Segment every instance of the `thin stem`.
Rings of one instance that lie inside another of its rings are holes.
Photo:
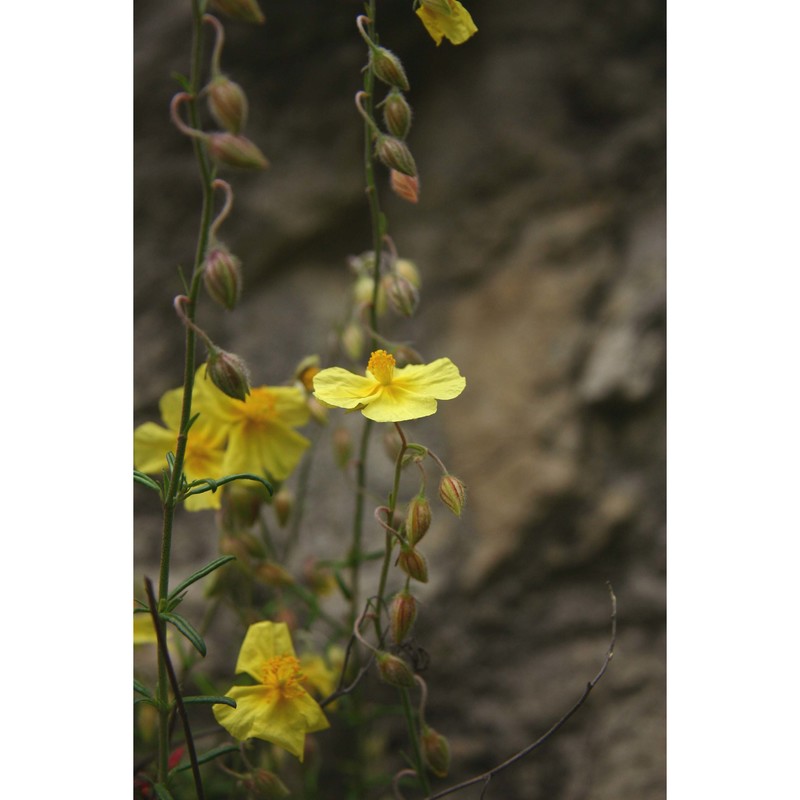
[[[399,690],[402,698],[403,708],[409,735],[412,747],[414,760],[418,778],[422,789],[426,794],[430,792],[430,787],[428,782],[426,770],[423,762],[417,730],[417,726],[412,707],[410,702],[408,690],[404,688]]]
[[[158,588],[159,609],[166,603],[169,592],[170,559],[174,516],[181,484],[191,410],[195,365],[196,333],[191,324],[186,329],[182,409],[173,467],[165,496]],[[211,169],[203,140],[195,136],[192,141],[201,176],[202,202],[200,225],[193,272],[185,311],[187,319],[193,322],[200,284],[201,268],[208,243],[213,195]],[[166,785],[168,774],[169,742],[169,700],[168,667],[163,651],[159,647],[158,660],[159,742],[158,780]],[[203,50],[201,0],[193,0],[193,39],[190,78],[192,92],[186,99],[191,125],[195,131],[200,127],[196,99],[199,89]]]
[[[609,582],[608,585],[612,607],[611,622],[611,639],[603,663],[595,676],[587,685],[578,701],[544,734],[534,742],[524,748],[499,765],[486,772],[448,788],[435,794],[427,796],[424,800],[437,800],[472,785],[482,782],[486,785],[497,774],[542,745],[556,733],[577,711],[585,702],[591,692],[604,675],[610,662],[613,658],[616,639],[616,597]]]

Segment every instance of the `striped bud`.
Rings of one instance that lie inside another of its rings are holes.
[[[380,161],[387,167],[414,178],[417,174],[417,168],[411,152],[406,144],[401,140],[393,136],[379,135],[376,144],[376,154]]]
[[[409,505],[406,517],[406,534],[409,542],[413,547],[421,540],[428,530],[430,526],[432,516],[429,501],[421,494],[413,499]]]
[[[418,551],[412,547],[406,546],[402,546],[397,561],[397,566],[410,577],[422,583],[428,583],[428,572],[427,563],[423,555]]]
[[[203,268],[203,279],[206,291],[212,300],[227,310],[232,310],[236,305],[240,297],[242,284],[241,261],[235,256],[223,245],[216,245],[208,252]]]
[[[238,134],[245,124],[248,114],[248,101],[242,88],[237,84],[222,74],[213,79],[206,88],[209,110],[215,121],[224,129],[234,134]]]
[[[450,747],[447,739],[433,729],[425,725],[422,730],[421,743],[423,758],[427,767],[439,778],[443,778],[447,776],[450,764]]]
[[[244,401],[250,392],[249,372],[243,360],[234,354],[218,349],[213,349],[209,354],[207,364],[206,374],[218,389],[231,398]]]
[[[417,613],[417,607],[415,598],[408,591],[402,591],[394,597],[390,610],[390,621],[392,636],[396,644],[400,644],[404,641],[414,624]]]
[[[373,46],[370,50],[370,67],[377,78],[388,85],[409,91],[409,84],[403,66],[398,57],[388,49],[378,46]]]
[[[211,7],[219,11],[236,20],[258,24],[261,24],[266,20],[256,0],[210,0]]]
[[[244,136],[227,132],[215,132],[204,136],[210,156],[220,164],[241,169],[264,169],[268,167],[269,162],[257,146]]]
[[[439,496],[441,500],[456,516],[460,517],[466,500],[466,490],[462,481],[449,474],[445,474],[441,479],[439,487]]]
[[[405,139],[410,130],[412,119],[412,112],[408,103],[401,92],[394,87],[383,102],[383,120],[388,131],[393,135],[401,139]]]
[[[400,658],[385,652],[382,652],[377,654],[376,661],[381,679],[385,682],[391,685],[402,688],[413,688],[415,684],[414,675],[410,667]]]

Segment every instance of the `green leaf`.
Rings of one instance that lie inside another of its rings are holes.
[[[200,494],[209,491],[215,492],[219,487],[231,482],[238,480],[252,480],[260,483],[266,488],[270,495],[274,495],[274,490],[272,484],[263,478],[259,476],[249,473],[243,473],[226,476],[220,479],[213,479],[207,478],[197,479],[188,484],[184,497]]]
[[[171,72],[171,77],[177,81],[184,90],[184,91],[191,92],[191,83],[189,78],[181,73],[176,71]]]
[[[159,800],[174,800],[173,796],[169,791],[162,783],[157,783],[152,785],[156,795]]]
[[[201,655],[205,656],[207,651],[206,646],[203,639],[199,633],[186,619],[179,615],[169,612],[162,612],[161,617],[174,625],[177,630],[188,639]]]
[[[208,564],[188,577],[183,581],[174,589],[169,593],[168,600],[170,603],[177,595],[185,590],[192,584],[233,560],[235,560],[235,556],[231,555],[226,555],[218,558]]]
[[[149,699],[154,699],[151,691],[140,682],[134,678],[133,685],[134,683],[134,691],[140,694]]]
[[[334,576],[337,583],[344,597],[348,601],[352,599],[352,594],[349,588],[345,583],[338,571],[334,571]]]
[[[184,704],[224,704],[236,709],[236,701],[229,697],[223,696],[217,696],[201,695],[199,696],[186,696],[182,698]]]
[[[239,752],[239,747],[235,745],[223,745],[206,752],[197,758],[197,764],[204,764],[222,755],[234,752]],[[186,770],[191,769],[191,763],[176,767],[170,771],[170,776]]]
[[[151,478],[138,470],[134,470],[133,476],[135,482],[157,491],[160,495],[161,491],[161,488],[159,484]]]
[[[185,597],[185,592],[175,597],[168,597],[166,604],[165,611],[170,612],[174,610],[181,603]]]

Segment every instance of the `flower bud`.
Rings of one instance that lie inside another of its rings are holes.
[[[349,430],[343,427],[339,427],[333,433],[332,441],[335,460],[338,466],[343,469],[347,466],[352,454],[352,438]]]
[[[261,24],[266,20],[256,0],[210,0],[210,6],[232,18],[241,21]]]
[[[395,272],[403,277],[418,289],[421,287],[421,277],[418,269],[413,261],[406,259],[397,259],[394,266]]]
[[[408,540],[412,547],[416,545],[423,537],[430,527],[432,515],[429,502],[422,493],[413,499],[409,505],[406,518],[406,533]]]
[[[276,774],[264,769],[259,768],[248,774],[241,781],[242,786],[250,795],[253,800],[279,800],[290,796],[291,792]]]
[[[384,280],[386,287],[386,293],[389,299],[390,304],[397,314],[407,317],[413,316],[419,304],[419,291],[412,283],[400,275],[393,274],[387,276]]]
[[[292,492],[285,488],[281,488],[275,495],[273,499],[273,507],[280,527],[285,527],[291,514],[293,506],[294,500]]]
[[[413,204],[417,203],[419,199],[419,181],[418,177],[409,176],[392,169],[390,172],[390,186],[393,192],[399,197]]]
[[[224,531],[232,533],[252,527],[258,519],[260,509],[268,497],[266,488],[260,483],[237,481],[225,485],[221,491],[221,503],[220,526]]]
[[[242,278],[240,260],[229,252],[225,246],[217,244],[207,254],[203,268],[203,279],[206,290],[212,300],[227,310],[232,310],[238,302],[241,292]]]
[[[402,688],[413,688],[415,684],[414,676],[413,672],[403,659],[385,652],[379,652],[376,658],[376,661],[379,671],[381,679],[385,682],[391,685]]]
[[[428,583],[428,572],[427,563],[423,555],[411,546],[403,545],[397,560],[397,566],[410,577],[420,582],[424,583]]]
[[[456,516],[460,517],[466,498],[466,490],[462,481],[455,477],[449,474],[445,474],[441,479],[439,487],[439,496],[441,500]]]
[[[408,147],[402,140],[392,136],[380,135],[376,143],[376,154],[380,161],[387,167],[414,178],[417,174],[417,168],[411,152]]]
[[[386,129],[393,135],[401,139],[405,139],[410,130],[412,119],[412,113],[411,108],[402,93],[394,87],[383,102],[383,118]]]
[[[421,736],[421,745],[424,762],[433,774],[440,778],[446,777],[448,773],[450,764],[450,747],[446,738],[428,726],[424,724]]]
[[[209,352],[206,373],[217,388],[229,397],[243,401],[250,392],[250,383],[248,370],[243,360],[231,353],[216,348]]]
[[[362,356],[365,342],[363,333],[361,327],[358,323],[351,321],[345,327],[341,335],[341,345],[346,355],[354,361],[360,361]]]
[[[318,355],[310,355],[301,360],[295,369],[294,376],[295,382],[300,384],[305,392],[309,393],[313,392],[313,378],[320,370],[320,359]]]
[[[220,164],[241,169],[265,169],[269,164],[268,160],[254,143],[242,135],[225,132],[216,132],[205,135],[206,143],[211,157]]]
[[[394,597],[390,610],[390,623],[392,636],[396,644],[401,644],[409,633],[415,621],[417,613],[417,607],[415,598],[408,591],[402,591]]]
[[[209,110],[212,116],[219,126],[234,134],[238,134],[245,124],[248,114],[248,101],[242,88],[236,83],[223,75],[217,75],[206,87]]]
[[[377,78],[388,85],[408,91],[410,87],[404,69],[400,60],[396,55],[386,48],[378,46],[371,46],[370,53],[370,67]]]
[[[265,561],[257,565],[255,572],[256,577],[267,585],[275,587],[282,587],[294,584],[294,577],[282,566],[273,561]]]

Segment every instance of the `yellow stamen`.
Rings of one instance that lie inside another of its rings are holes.
[[[394,357],[384,350],[377,350],[372,353],[367,366],[367,369],[380,384],[387,385],[391,383],[396,362]]]
[[[292,656],[284,655],[270,658],[264,665],[262,671],[262,683],[271,690],[278,693],[281,698],[288,699],[294,698],[303,694],[304,690],[301,684],[304,676],[300,669],[299,659]]]

